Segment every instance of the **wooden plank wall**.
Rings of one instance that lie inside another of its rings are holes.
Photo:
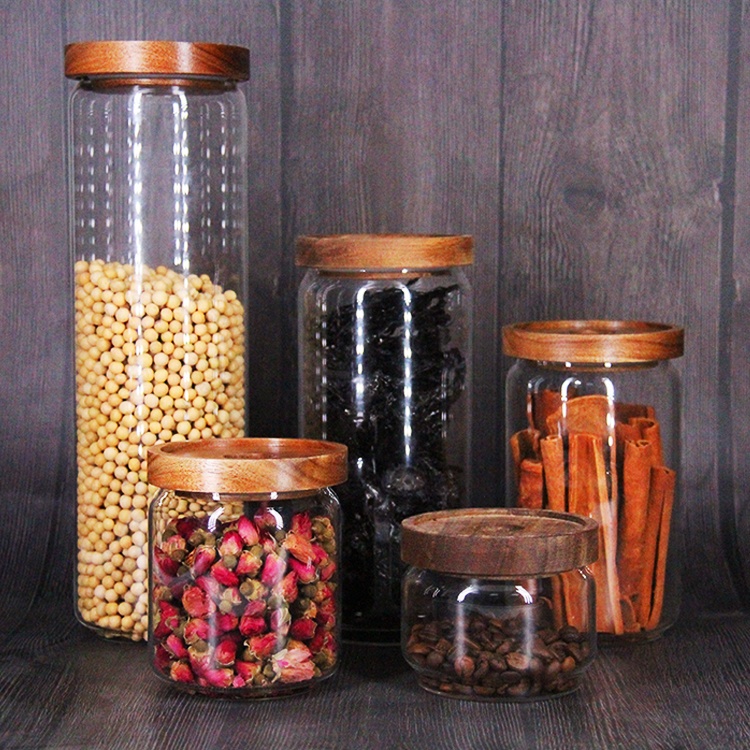
[[[750,419],[750,391],[746,365],[750,351],[750,226],[747,209],[750,192],[750,28],[748,3],[738,0],[450,0],[438,4],[427,0],[201,0],[7,0],[0,8],[0,87],[5,114],[0,120],[0,342],[0,523],[4,564],[0,566],[0,630],[16,626],[36,594],[51,596],[68,616],[75,544],[71,277],[66,237],[65,102],[71,87],[62,74],[62,48],[66,42],[97,38],[177,38],[243,44],[251,49],[252,80],[245,86],[251,121],[251,434],[294,435],[296,430],[295,298],[300,276],[293,263],[293,237],[304,232],[374,231],[472,233],[475,237],[474,500],[485,505],[500,501],[504,464],[503,379],[509,364],[500,352],[500,326],[511,321],[553,317],[638,317],[685,325],[688,351],[683,360],[683,519],[689,600],[710,611],[730,611],[742,602],[750,559]]]

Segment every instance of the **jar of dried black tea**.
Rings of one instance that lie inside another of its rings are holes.
[[[409,566],[403,580],[402,653],[425,690],[454,698],[521,701],[563,695],[578,688],[596,652],[595,580],[588,567],[598,558],[598,524],[592,519],[574,514],[545,510],[493,508],[469,508],[423,514],[403,521],[402,558]]]
[[[300,428],[302,436],[345,443],[349,450],[349,480],[338,489],[343,511],[342,573],[344,638],[370,642],[398,642],[400,617],[400,582],[403,569],[399,556],[400,522],[410,515],[465,505],[469,467],[472,295],[464,269],[473,262],[473,239],[467,236],[389,235],[302,236],[297,243],[296,264],[308,269],[300,288],[298,313]]]

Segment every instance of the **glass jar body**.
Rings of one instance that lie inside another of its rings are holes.
[[[524,700],[562,695],[577,688],[596,651],[594,581],[586,568],[532,578],[478,578],[452,575],[411,566],[403,580],[402,651],[407,661],[417,674],[421,686],[429,691],[457,698],[481,700]]]
[[[679,536],[675,531],[678,502],[680,455],[680,385],[678,373],[669,360],[629,363],[537,361],[518,359],[510,369],[506,381],[507,493],[510,502],[521,507],[541,507],[588,515],[600,523],[599,560],[590,567],[597,582],[597,628],[602,639],[648,640],[657,637],[675,622],[680,606],[680,563]]]
[[[344,636],[353,640],[398,643],[400,628],[400,584],[403,568],[399,558],[400,522],[409,515],[463,504],[468,492],[471,360],[471,291],[462,268],[458,267],[423,271],[384,272],[308,270],[299,293],[300,434],[345,443],[349,450],[349,480],[337,490],[342,501],[344,592],[343,615]]]
[[[150,507],[150,619],[149,642],[153,669],[162,680],[190,692],[248,698],[270,698],[306,690],[336,672],[339,657],[340,603],[338,552],[340,542],[339,503],[333,491],[326,489],[279,495],[159,492]]]
[[[98,79],[80,81],[69,102],[70,227],[74,260],[78,507],[78,568],[76,612],[79,620],[106,636],[146,637],[147,599],[140,575],[145,574],[147,558],[147,508],[146,449],[154,442],[243,435],[245,415],[245,319],[247,255],[247,117],[244,97],[234,84],[224,81],[179,81]]]

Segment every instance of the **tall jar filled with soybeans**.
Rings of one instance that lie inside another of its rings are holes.
[[[514,324],[503,328],[503,352],[515,359],[506,380],[507,496],[518,507],[564,511],[593,518],[599,525],[599,557],[590,569],[596,584],[596,625],[601,641],[647,641],[658,637],[676,621],[680,603],[679,495],[681,390],[679,373],[672,362],[683,355],[683,329],[671,325],[641,321],[613,320],[558,320]],[[567,593],[561,591],[561,607],[567,607]]]
[[[69,206],[75,294],[78,550],[76,610],[79,621],[105,635],[141,640],[147,634],[148,530],[146,453],[156,443],[243,435],[245,415],[245,306],[247,269],[247,110],[239,82],[249,78],[248,49],[233,46],[159,41],[115,41],[74,43],[65,49],[65,74],[78,82],[69,100]]]

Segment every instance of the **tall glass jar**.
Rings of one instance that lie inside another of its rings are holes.
[[[138,641],[147,634],[147,500],[146,449],[157,442],[243,435],[245,412],[245,305],[247,276],[247,119],[245,99],[236,82],[248,79],[248,51],[243,48],[193,43],[118,41],[71,44],[65,50],[65,75],[79,81],[69,100],[69,203],[72,252],[74,257],[78,484],[78,564],[76,613],[81,622],[108,636],[121,635]]]
[[[276,697],[309,689],[335,672],[339,662],[340,605],[339,570],[340,510],[332,487],[347,479],[346,446],[310,440],[241,438],[164,444],[149,449],[148,480],[159,489],[150,506],[150,597],[149,644],[153,669],[167,683],[190,692],[251,698]]]
[[[528,508],[548,508],[592,517],[600,523],[600,557],[592,567],[597,586],[597,630],[605,639],[646,640],[658,637],[677,619],[680,601],[679,536],[676,532],[680,458],[680,378],[670,360],[683,355],[683,329],[644,321],[587,321],[542,321],[510,325],[503,329],[503,353],[516,358],[506,381],[506,431],[508,443],[507,494],[512,504]]]
[[[344,637],[352,640],[398,643],[400,623],[400,583],[403,567],[399,556],[400,522],[410,515],[465,504],[469,471],[472,296],[463,268],[473,262],[473,239],[467,236],[342,235],[301,237],[297,244],[297,264],[308,269],[300,287],[298,315],[300,430],[305,437],[335,440],[349,447],[349,481],[339,489],[343,513]]]

